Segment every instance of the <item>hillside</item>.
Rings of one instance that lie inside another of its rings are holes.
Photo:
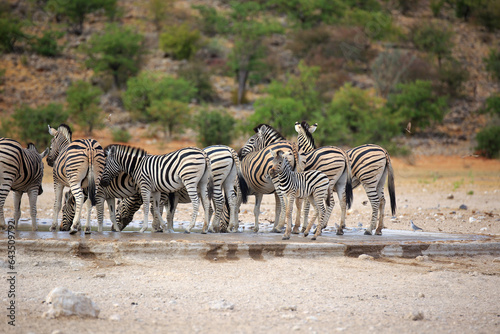
[[[28,51],[27,45],[21,43],[16,51],[0,55],[0,68],[5,70],[0,91],[0,111],[2,118],[12,115],[19,106],[25,104],[34,108],[53,102],[66,104],[66,91],[76,80],[84,80],[105,88],[99,106],[107,117],[105,129],[94,132],[94,137],[106,144],[113,141],[110,129],[119,128],[128,130],[132,136],[130,143],[156,151],[196,144],[195,132],[190,128],[182,134],[176,134],[166,143],[161,133],[134,119],[122,100],[125,88],[113,89],[107,81],[85,66],[86,56],[78,49],[91,39],[92,34],[102,32],[108,18],[100,12],[88,14],[83,25],[82,35],[71,33],[65,21],[48,11],[38,2],[9,0],[7,5],[12,14],[24,19],[31,18],[32,25],[25,26],[25,31],[33,35],[40,35],[48,29],[62,31],[64,35],[56,41],[63,51],[56,57],[45,57]],[[417,129],[410,135],[399,135],[396,139],[397,145],[407,145],[416,154],[468,155],[473,152],[475,134],[488,123],[489,117],[477,113],[492,93],[500,91],[499,84],[493,81],[485,68],[484,59],[492,47],[497,47],[500,35],[498,31],[488,32],[485,28],[473,21],[466,22],[455,17],[453,8],[445,4],[435,19],[427,1],[422,0],[404,15],[393,2],[381,2],[392,19],[393,29],[399,31],[401,36],[409,36],[417,23],[430,21],[451,29],[453,46],[450,54],[469,73],[458,95],[448,100],[449,110],[441,121],[424,130]],[[253,102],[267,94],[266,88],[271,80],[284,79],[287,73],[295,71],[301,58],[291,51],[294,37],[289,19],[284,15],[269,11],[285,27],[284,34],[275,34],[263,40],[267,49],[266,62],[274,65],[272,73],[260,81],[247,86],[247,103],[235,106],[232,95],[237,88],[235,77],[229,72],[218,69],[218,64],[227,65],[227,57],[223,53],[201,57],[207,67],[212,70],[210,80],[216,95],[216,100],[208,103],[211,108],[224,108],[238,120],[246,120],[254,111]],[[368,58],[362,61],[345,59],[338,56],[331,59],[342,68],[328,76],[328,86],[323,94],[330,97],[346,82],[377,95],[374,79],[370,69],[377,55],[383,52],[398,49],[413,55],[425,67],[436,63],[429,54],[419,50],[405,37],[367,40],[365,35],[370,22],[363,25],[348,28],[354,46],[360,39],[364,41]],[[144,36],[143,44],[147,51],[141,61],[141,72],[147,72],[174,75],[189,61],[174,59],[159,48],[159,33],[153,23],[153,18],[147,2],[128,0],[119,0],[117,4],[121,12],[117,21]],[[216,8],[220,14],[231,10],[227,1],[174,1],[169,8],[168,24],[193,23],[199,14],[191,5],[204,5]],[[219,38],[227,53],[234,45],[231,39]],[[233,146],[238,147],[248,135],[242,134],[233,141]],[[321,59],[315,64],[310,56],[308,65],[324,65],[326,59]],[[328,26],[327,30],[334,34],[345,28]],[[191,101],[190,108],[195,110],[201,106],[200,101]],[[83,132],[76,130],[76,136],[83,136]],[[207,46],[199,52],[208,52]]]

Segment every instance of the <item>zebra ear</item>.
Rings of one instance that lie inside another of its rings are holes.
[[[55,136],[57,134],[57,130],[53,128],[50,127],[50,125],[48,125],[49,133],[50,134],[53,136]]]
[[[49,152],[49,148],[47,148],[40,154],[41,158],[42,159],[47,156]]]
[[[269,151],[273,157],[274,158],[276,158],[276,152],[271,149]]]
[[[312,125],[309,127],[309,132],[312,134],[317,128],[318,124],[316,123]]]
[[[295,122],[295,129],[298,134],[300,131],[301,126],[299,122]]]
[[[277,155],[279,158],[283,158],[283,156],[284,152],[282,150],[278,150]]]

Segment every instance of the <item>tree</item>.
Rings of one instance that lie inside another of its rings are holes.
[[[493,78],[499,82],[500,82],[500,50],[492,49],[491,48],[488,58],[484,58],[484,62],[486,63],[486,68]]]
[[[441,67],[441,62],[443,58],[449,56],[454,45],[453,41],[451,39],[453,35],[453,31],[445,27],[441,24],[432,21],[418,24],[413,27],[410,37],[411,40],[417,49],[426,52],[428,52],[436,56],[438,60],[438,66]]]
[[[98,106],[102,92],[98,87],[93,86],[89,83],[84,81],[77,81],[70,86],[66,93],[67,95],[68,110],[71,117],[79,126],[83,128],[87,136],[91,136],[94,129],[102,129],[104,126],[103,122],[104,116],[102,111]]]
[[[215,145],[230,145],[234,134],[235,119],[224,110],[208,110],[204,108],[195,116],[194,122],[195,128],[198,134],[197,137],[198,142],[204,147]]]
[[[16,43],[21,40],[28,38],[28,35],[22,32],[23,25],[18,19],[12,18],[0,18],[0,52],[5,52],[9,53],[14,51]]]
[[[81,35],[83,31],[83,24],[87,15],[95,12],[99,10],[104,10],[107,15],[110,16],[114,15],[116,10],[116,0],[73,0],[69,1],[49,0],[46,5],[47,9],[51,11],[66,17],[73,25],[74,34]]]
[[[286,14],[295,24],[301,28],[310,28],[318,25],[322,23],[329,24],[333,24],[338,22],[343,17],[348,5],[346,1],[334,0],[274,0],[269,3],[270,8],[274,8],[277,12]],[[373,10],[374,6],[369,8]]]
[[[173,58],[178,60],[189,59],[195,54],[198,48],[198,42],[200,39],[200,35],[199,31],[190,27],[186,22],[182,24],[168,27],[160,36],[160,47],[163,51],[171,54]]]
[[[102,33],[93,34],[87,44],[82,46],[82,50],[89,57],[86,62],[86,65],[94,70],[97,74],[102,73],[112,75],[114,86],[119,89],[126,81],[129,77],[135,75],[139,70],[139,66],[141,57],[144,53],[143,44],[143,37],[140,33],[135,33],[131,27],[124,27],[117,24],[108,24]]]
[[[290,136],[295,134],[293,124],[304,119],[305,109],[304,105],[301,102],[289,97],[278,97],[270,96],[257,100],[254,105],[255,111],[249,118],[249,123],[253,125],[261,123],[271,124],[275,129],[285,136]]]
[[[59,124],[66,122],[68,115],[61,104],[51,103],[50,104],[36,108],[32,108],[26,105],[17,108],[12,116],[12,124],[20,139],[25,142],[33,142],[38,148],[47,147],[50,142],[51,138],[47,131],[47,125],[55,126],[59,126]]]
[[[174,100],[166,99],[153,101],[150,107],[148,107],[148,114],[152,117],[153,123],[161,129],[166,139],[170,138],[175,129],[177,133],[182,133],[182,129],[187,125],[190,119],[190,111],[188,106],[186,103]]]
[[[400,84],[396,86],[396,93],[390,95],[387,104],[393,115],[400,117],[403,123],[411,122],[412,128],[423,129],[431,125],[435,122],[440,122],[443,118],[448,109],[447,102],[447,97],[439,97],[433,93],[432,83],[429,81],[416,80],[415,82],[404,84]]]
[[[395,86],[403,80],[405,74],[408,70],[416,57],[407,52],[403,52],[397,49],[393,51],[384,51],[379,54],[371,66],[372,73],[375,83],[375,85],[381,96],[385,97],[394,90]]]

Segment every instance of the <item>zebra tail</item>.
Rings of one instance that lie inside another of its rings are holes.
[[[246,194],[244,197],[241,188],[240,177],[242,177],[241,174],[240,160],[238,156],[238,153],[233,149],[231,149],[231,153],[233,161],[236,167],[237,177],[235,184],[238,203],[242,202],[246,204],[247,202],[248,197]]]
[[[250,191],[247,183],[243,176],[239,171],[238,173],[238,181],[241,192],[242,198],[242,203],[246,204],[248,200],[248,196]]]
[[[386,156],[387,162],[386,164],[388,169],[388,188],[390,197],[391,207],[391,211],[393,216],[396,215],[396,195],[395,190],[394,173],[389,155],[386,152]]]
[[[353,202],[353,197],[352,178],[352,174],[350,162],[348,157],[345,154],[347,169],[347,177],[345,193],[346,195],[346,203],[347,209],[350,209]]]
[[[96,183],[93,164],[89,164],[88,173],[88,195],[91,202],[91,205],[94,206],[96,205]]]
[[[213,199],[214,187],[213,175],[211,166],[211,162],[208,156],[205,153],[205,157],[206,165],[207,167],[203,176],[203,178],[208,177],[207,192],[208,197],[210,201]]]
[[[329,207],[331,203],[331,198],[334,186],[334,185],[329,183],[327,195],[326,201],[324,202],[326,202],[326,206]]]

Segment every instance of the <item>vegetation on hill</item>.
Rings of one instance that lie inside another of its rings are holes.
[[[170,140],[188,128],[194,129],[199,144],[231,143],[241,131],[247,135],[257,123],[269,123],[290,138],[294,133],[293,122],[303,120],[320,123],[314,137],[320,145],[335,145],[349,147],[369,142],[386,146],[393,152],[399,151],[408,136],[423,136],[439,132],[443,137],[458,136],[477,139],[477,152],[489,157],[499,156],[500,138],[499,122],[500,52],[497,38],[500,27],[500,0],[346,0],[198,1],[196,5],[180,0],[134,2],[125,0],[85,0],[69,1],[1,0],[0,7],[0,106],[9,115],[1,120],[0,135],[43,143],[38,128],[22,125],[24,113],[50,109],[51,125],[65,117],[88,135],[103,127],[109,113],[128,120],[125,126],[108,128],[116,138],[130,139],[126,127],[144,123],[153,135]],[[48,94],[19,94],[19,86],[27,81]],[[21,80],[18,74],[23,68],[40,73]],[[452,125],[464,128],[461,134],[448,134],[446,129]],[[465,41],[473,39],[475,49],[471,51]],[[242,104],[251,114],[240,114]],[[412,123],[411,132],[404,131],[408,123]],[[9,66],[17,66],[18,71],[10,71]]]

